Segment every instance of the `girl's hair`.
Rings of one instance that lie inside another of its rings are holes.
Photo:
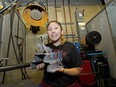
[[[55,20],[52,21],[50,21],[47,25],[47,29],[49,25],[54,22],[55,23],[59,25],[62,31],[63,29],[61,23]]]
[[[62,31],[63,29],[61,23],[55,20],[52,21],[50,21],[47,25],[47,29],[49,25],[54,22],[55,23],[59,25]],[[61,37],[62,43],[63,45],[66,41],[66,40],[63,35]]]

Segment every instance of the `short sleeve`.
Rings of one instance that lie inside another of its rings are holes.
[[[80,67],[82,63],[82,59],[79,52],[78,51],[75,45],[73,45],[71,51],[72,49],[71,54],[71,56],[72,60],[71,58],[72,66],[73,67]]]

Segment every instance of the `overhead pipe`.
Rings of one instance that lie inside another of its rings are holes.
[[[113,2],[115,1],[113,0],[109,0],[103,8],[93,17],[85,24],[87,25],[89,23],[101,13],[105,10],[107,6],[108,6]]]
[[[68,7],[69,11],[70,21],[71,25],[70,23],[72,35],[72,42],[74,42],[74,35],[72,23],[72,18],[70,5],[70,0],[68,0]]]
[[[46,0],[46,9],[48,13],[48,0]],[[47,22],[49,22],[49,18],[48,18]],[[47,15],[49,16],[49,14]]]
[[[2,14],[3,13],[11,7],[15,6],[17,4],[17,0],[12,1],[10,4],[9,4],[1,9],[0,10],[0,14]]]
[[[62,0],[63,6],[64,18],[66,31],[66,36],[68,42],[68,31],[66,21],[66,16],[65,11],[64,0]]]
[[[57,19],[57,9],[56,4],[56,0],[54,0],[55,4],[55,11],[56,21]]]
[[[81,42],[79,29],[78,21],[77,17],[78,13],[77,15],[78,5],[78,0],[75,1],[77,1],[76,4],[76,9],[75,13],[76,21],[76,26],[77,34],[78,42]]]
[[[46,7],[47,13],[49,11],[48,8],[48,0],[46,0]],[[47,41],[49,43],[50,42],[49,37]],[[48,17],[47,24],[49,22],[49,18]],[[49,17],[49,12],[48,15]]]

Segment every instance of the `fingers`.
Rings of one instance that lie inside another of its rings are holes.
[[[41,70],[44,69],[45,64],[43,63],[37,65],[37,70]]]
[[[64,68],[62,67],[63,68],[59,68],[55,71],[61,72],[64,72]]]

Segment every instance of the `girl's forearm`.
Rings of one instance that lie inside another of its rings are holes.
[[[69,69],[65,68],[63,69],[63,73],[68,74],[66,75],[76,76],[80,74],[81,72],[81,71],[80,67],[76,68],[71,68]]]

